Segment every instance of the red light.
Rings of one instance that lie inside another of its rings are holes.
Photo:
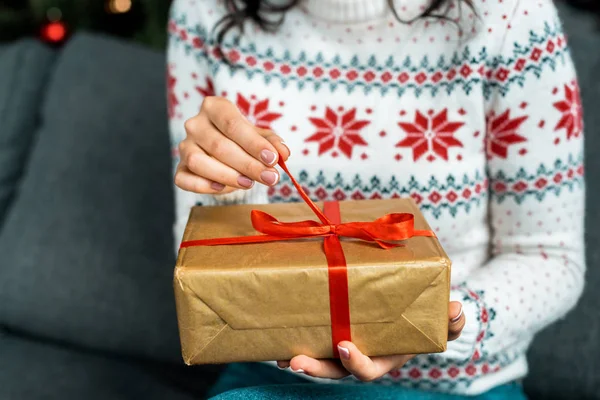
[[[65,25],[61,22],[51,22],[44,26],[42,31],[42,35],[46,40],[57,43],[62,41],[66,36],[67,31]]]

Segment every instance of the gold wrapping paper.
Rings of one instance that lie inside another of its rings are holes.
[[[180,249],[174,275],[174,286],[183,359],[186,364],[206,364],[254,361],[287,360],[301,353],[316,358],[332,358],[327,260],[323,251],[323,238],[270,243],[197,247]],[[352,340],[367,356],[444,352],[447,343],[450,261],[435,237],[414,237],[404,242],[404,247],[384,250],[370,243],[342,238],[342,246],[347,260]],[[258,209],[269,213],[284,222],[318,219],[304,202],[291,204],[245,205],[192,208],[183,241],[213,238],[256,235],[250,220],[251,209]],[[415,229],[431,229],[411,199],[348,201],[340,202],[342,222],[372,221],[386,214],[406,212],[415,214]]]

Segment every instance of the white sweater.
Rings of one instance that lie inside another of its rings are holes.
[[[462,301],[468,326],[445,354],[421,356],[372,384],[395,384],[442,392],[477,394],[526,375],[526,350],[537,332],[563,316],[576,304],[584,284],[583,218],[584,214],[583,141],[579,91],[567,44],[552,0],[475,0],[475,13],[454,1],[448,14],[456,23],[433,19],[402,23],[395,19],[385,0],[306,0],[289,12],[277,34],[263,33],[250,24],[236,46],[229,35],[224,52],[239,68],[231,69],[214,51],[215,35],[211,28],[226,13],[221,0],[174,0],[170,25],[168,97],[173,150],[185,135],[183,121],[197,113],[205,95],[229,97],[255,125],[272,129],[284,138],[292,153],[288,165],[313,199],[360,199],[411,196],[416,200],[453,261],[453,299]],[[259,186],[227,196],[203,196],[176,190],[177,208],[176,236],[179,242],[191,206],[235,202],[263,203],[300,200],[285,175],[274,189]],[[406,22],[421,12],[421,0],[397,0],[398,15]]]

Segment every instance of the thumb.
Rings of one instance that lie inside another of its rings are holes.
[[[370,358],[366,356],[352,343],[348,341],[343,341],[338,344],[338,349],[340,353],[340,360],[345,368],[349,372],[361,381],[369,382],[379,377],[377,367]]]
[[[456,340],[460,335],[466,323],[466,319],[463,310],[462,304],[459,302],[451,302],[449,306],[449,315],[448,336],[448,340],[451,341]]]

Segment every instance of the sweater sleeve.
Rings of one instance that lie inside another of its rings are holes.
[[[562,317],[576,305],[584,287],[584,198],[582,117],[579,90],[575,72],[556,9],[551,0],[518,0],[512,16],[508,16],[505,35],[497,53],[490,61],[486,91],[487,132],[486,143],[490,197],[489,220],[492,236],[490,260],[453,289],[454,298],[463,302],[467,323],[464,336],[449,345],[449,351],[442,356],[457,361],[475,360],[482,356],[491,358],[503,352],[509,354],[523,350],[537,332]]]
[[[186,137],[184,122],[198,113],[205,97],[217,95],[214,79],[211,75],[211,65],[209,48],[211,27],[204,20],[201,2],[196,0],[175,0],[171,7],[168,29],[169,31],[167,77],[167,96],[171,144],[174,173],[179,161],[178,145]],[[176,247],[178,248],[186,225],[191,207],[195,205],[214,205],[244,203],[268,203],[267,188],[258,184],[249,190],[240,190],[224,195],[204,195],[187,192],[175,187],[175,221],[174,230]]]

